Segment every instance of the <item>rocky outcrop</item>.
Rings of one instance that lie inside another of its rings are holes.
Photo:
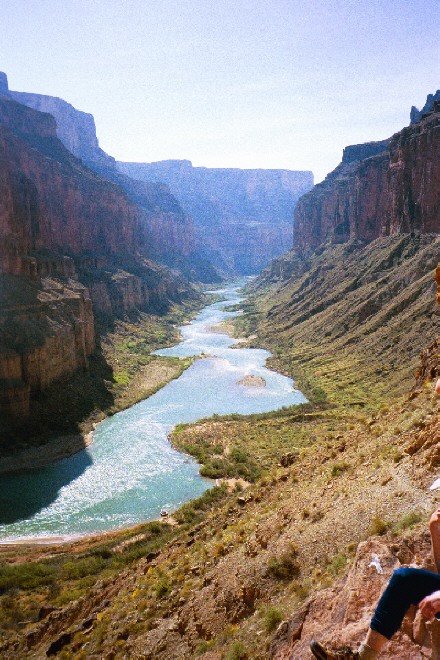
[[[402,566],[415,560],[419,561],[423,555],[428,556],[429,546],[425,538],[419,539],[409,545],[403,541],[391,547],[377,538],[372,538],[358,545],[357,553],[347,577],[332,587],[319,593],[304,603],[289,620],[282,623],[278,629],[271,644],[269,655],[273,660],[302,660],[310,657],[309,644],[312,638],[316,638],[332,649],[350,646],[356,648],[365,636],[375,606],[393,571]],[[405,618],[402,630],[396,634],[388,645],[384,657],[411,660],[416,658],[428,657],[431,641],[429,630],[414,607]],[[383,572],[379,572],[375,565],[374,560]]]
[[[294,246],[301,251],[309,253],[325,243],[343,243],[355,239],[371,241],[381,235],[381,224],[383,220],[383,209],[387,204],[387,174],[389,166],[389,156],[387,150],[379,154],[363,160],[352,160],[340,165],[309,193],[303,196],[298,203],[295,210],[294,231]]]
[[[68,103],[60,98],[44,95],[13,91],[11,89],[9,96],[19,103],[39,111],[51,114],[56,120],[56,126],[57,136],[70,152],[86,163],[97,163],[103,168],[114,168],[115,160],[100,148],[96,134],[96,129],[93,115],[78,110]]]
[[[0,72],[0,94],[5,95],[9,95],[8,82],[7,76],[4,72]]]
[[[394,135],[390,143],[390,164],[387,178],[389,211],[389,223],[383,228],[388,233],[427,233],[440,231],[440,100],[434,103],[432,111],[415,124]]]
[[[189,160],[149,163],[118,163],[119,170],[129,176],[144,181],[165,182],[194,221],[198,244],[203,246],[216,265],[229,271],[244,274],[254,273],[291,247],[291,217],[296,202],[303,193],[310,189],[313,184],[313,173],[282,170],[249,170],[193,167]]]
[[[379,237],[401,233],[439,233],[440,226],[440,104],[434,102],[432,110],[417,123],[397,133],[389,140],[352,146],[345,149],[342,163],[310,192],[302,197],[295,208],[294,233],[294,245],[303,253],[309,253],[327,243],[342,243],[352,240],[370,242]]]
[[[0,97],[0,184],[2,203],[0,218],[0,272],[23,272],[22,259],[35,251],[52,251],[56,254],[67,254],[73,257],[86,253],[121,256],[135,253],[137,224],[136,209],[118,187],[96,176],[81,164],[57,139],[55,121],[50,115],[34,111],[5,97]]]
[[[414,106],[412,106],[410,114],[410,123],[413,124],[418,122],[423,116],[425,114],[432,111],[435,101],[440,100],[440,90],[438,90],[433,94],[428,94],[425,104],[421,110]]]
[[[43,391],[58,379],[79,369],[87,369],[88,359],[95,347],[94,318],[91,299],[87,288],[74,280],[60,281],[47,278],[37,282],[31,282],[24,278],[2,275],[1,279],[0,296],[0,412],[2,419],[9,417],[27,417],[29,410],[31,392]]]
[[[389,140],[383,140],[381,141],[364,143],[345,147],[343,151],[342,164],[347,164],[375,156],[382,153],[388,149]]]

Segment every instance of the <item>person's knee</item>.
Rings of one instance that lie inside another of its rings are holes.
[[[397,568],[391,577],[390,584],[396,589],[403,589],[407,590],[409,585],[414,584],[419,578],[419,570],[416,568]]]
[[[419,573],[419,569],[413,568],[402,567],[394,571],[391,580],[398,582],[402,582],[400,581],[406,582],[410,580],[417,579]]]

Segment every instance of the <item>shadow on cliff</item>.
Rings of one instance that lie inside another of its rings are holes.
[[[57,499],[60,489],[80,476],[93,462],[89,453],[85,450],[45,468],[17,475],[0,477],[1,492],[0,497],[0,524],[11,524],[32,517],[51,504]]]
[[[32,393],[31,397],[29,418],[25,420],[2,420],[2,427],[0,431],[0,455],[6,456],[11,454],[11,446],[15,453],[30,446],[42,446],[55,437],[90,431],[93,423],[102,420],[102,411],[109,410],[114,403],[114,397],[109,387],[113,379],[113,371],[98,347],[95,353],[89,357],[89,367],[87,371],[79,370],[68,377],[57,381],[44,391]]]

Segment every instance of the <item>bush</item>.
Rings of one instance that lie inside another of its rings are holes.
[[[333,575],[336,575],[340,573],[346,565],[347,559],[345,555],[341,554],[337,554],[332,558],[331,562],[327,566],[327,571]]]
[[[280,554],[280,555],[270,557],[268,563],[268,572],[272,577],[283,580],[288,580],[298,576],[300,571],[299,565],[294,556],[295,552],[293,551]]]
[[[271,633],[276,629],[283,619],[283,613],[278,609],[273,607],[269,607],[264,613],[263,619],[264,627],[266,633]]]
[[[159,579],[155,588],[155,591],[157,599],[161,599],[169,595],[171,589],[171,585],[167,577],[163,576],[159,578]]]
[[[334,463],[331,469],[331,476],[335,477],[339,476],[345,471],[346,471],[349,466],[345,463]]]
[[[393,526],[393,531],[398,533],[404,531],[404,530],[412,527],[417,524],[423,520],[424,516],[420,511],[416,510],[402,516],[400,520]]]
[[[244,645],[240,642],[235,642],[231,648],[226,656],[227,660],[246,660],[247,656]]]
[[[202,640],[199,644],[196,649],[196,655],[199,656],[204,654],[208,651],[209,651],[212,646],[212,641],[210,641]]]
[[[380,535],[380,536],[385,534],[389,527],[389,523],[385,522],[379,515],[375,515],[371,522],[369,531],[369,535]]]

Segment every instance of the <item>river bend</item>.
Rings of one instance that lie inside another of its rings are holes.
[[[239,341],[211,329],[239,312],[228,312],[224,308],[241,303],[240,288],[235,282],[218,291],[224,299],[204,308],[190,324],[181,327],[182,341],[173,347],[157,351],[161,356],[211,356],[199,359],[178,378],[147,399],[105,420],[95,430],[93,443],[88,449],[54,464],[27,474],[0,477],[0,539],[49,536],[73,536],[110,530],[158,518],[161,509],[174,510],[182,504],[202,494],[212,483],[199,477],[197,462],[171,448],[167,436],[176,424],[195,421],[213,414],[249,414],[269,411],[304,402],[305,398],[294,386],[290,379],[264,367],[270,353],[264,350],[236,348]],[[266,386],[246,386],[238,382],[247,376],[257,376],[265,380]]]

